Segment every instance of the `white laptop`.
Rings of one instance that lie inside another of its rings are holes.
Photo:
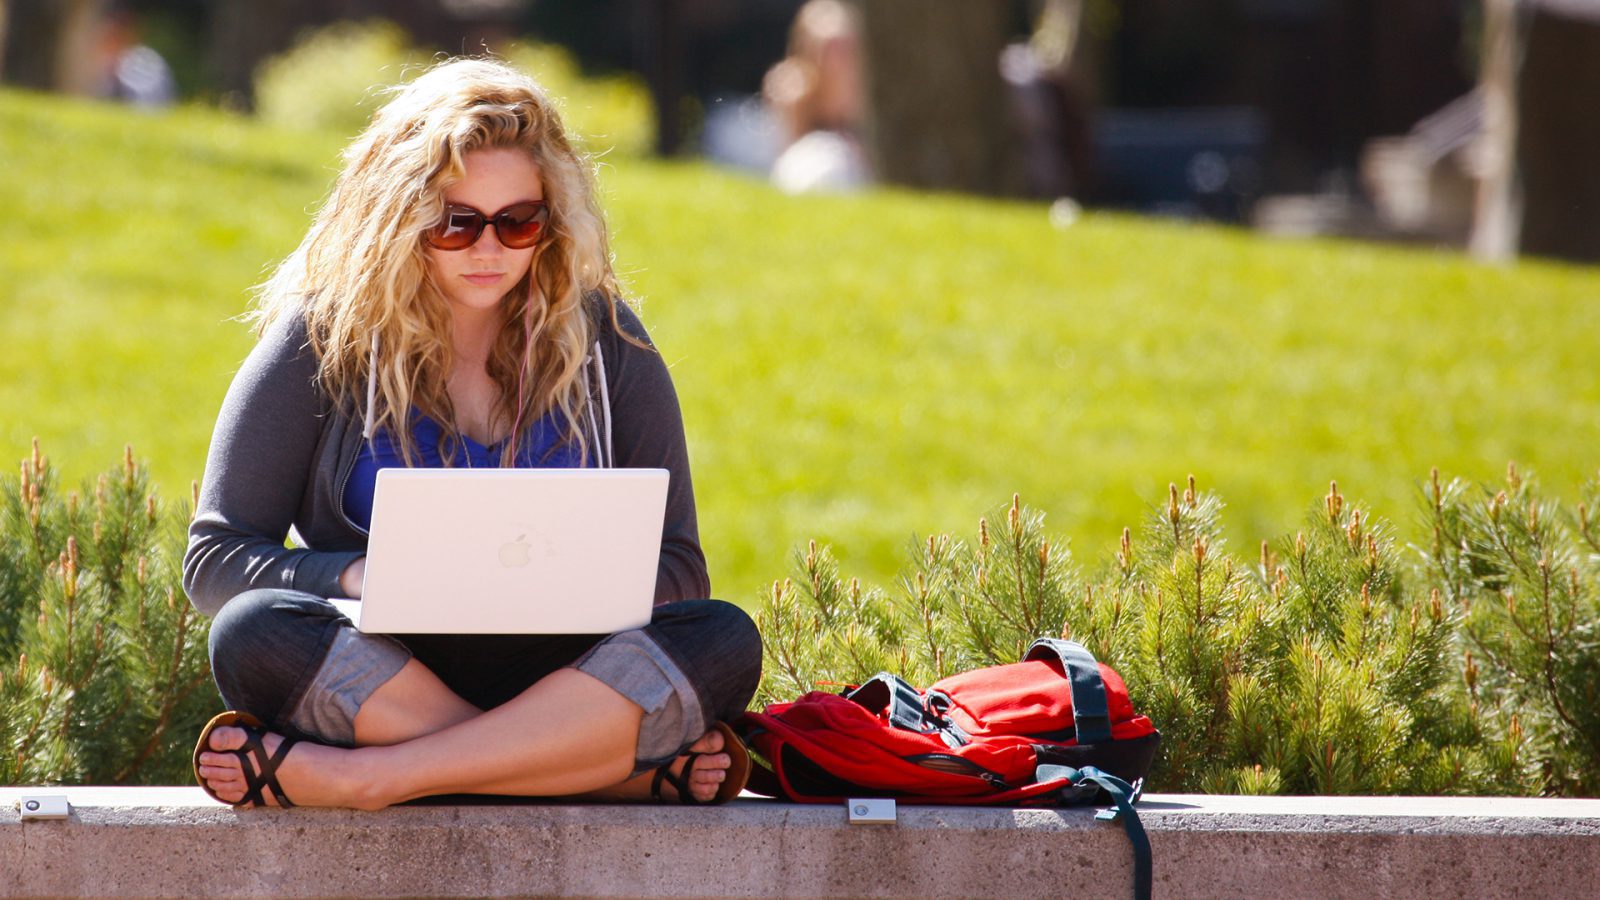
[[[651,616],[669,476],[666,469],[390,469],[377,474],[362,599],[332,600],[363,633],[548,633],[607,634],[648,624]]]

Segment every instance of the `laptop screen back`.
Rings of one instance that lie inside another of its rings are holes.
[[[668,483],[666,469],[385,469],[378,473],[359,626],[366,633],[550,633],[607,634],[648,624],[653,601]]]

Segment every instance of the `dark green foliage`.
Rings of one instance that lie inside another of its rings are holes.
[[[22,462],[20,476],[0,488],[0,783],[187,783],[188,748],[208,715],[219,707],[206,658],[207,621],[192,609],[182,591],[180,569],[187,514],[164,511],[129,448],[122,464],[79,492],[60,495],[54,473],[36,445],[31,458]]]
[[[1431,577],[1463,617],[1464,675],[1473,706],[1482,718],[1516,734],[1526,733],[1526,763],[1535,769],[1543,792],[1593,797],[1600,789],[1600,526],[1592,519],[1600,493],[1600,480],[1587,483],[1575,512],[1539,494],[1536,483],[1511,465],[1503,487],[1472,490],[1455,481],[1444,484],[1434,472],[1428,492],[1432,536],[1425,553]]]
[[[1152,790],[1257,793],[1543,793],[1593,796],[1600,786],[1600,480],[1588,483],[1574,511],[1546,498],[1513,467],[1503,488],[1478,489],[1434,476],[1426,490],[1427,534],[1408,552],[1389,527],[1330,488],[1295,536],[1264,543],[1248,563],[1225,546],[1218,498],[1174,485],[1139,530],[1125,529],[1116,554],[1087,574],[1044,528],[1044,517],[1017,501],[984,517],[971,541],[943,534],[917,541],[892,592],[843,576],[827,548],[813,544],[796,558],[797,577],[776,583],[757,614],[768,656],[759,703],[894,671],[920,685],[978,666],[1015,661],[1033,637],[1058,633],[1082,642],[1124,676],[1137,707],[1163,730],[1163,750],[1149,783]],[[133,456],[80,491],[63,495],[38,447],[0,487],[0,783],[186,783],[188,750],[205,717],[219,707],[206,660],[207,623],[183,598],[179,571],[187,516],[163,507]]]
[[[775,583],[756,619],[764,637],[767,662],[761,697],[767,700],[788,698],[819,685],[858,683],[881,671],[893,671],[924,684],[957,671],[1018,659],[1033,637],[1058,631],[1078,577],[1066,553],[1056,551],[1043,533],[1043,517],[1015,504],[1002,514],[1006,527],[992,536],[986,519],[981,521],[977,542],[971,545],[949,535],[938,535],[913,545],[914,562],[900,580],[896,597],[852,579],[845,583],[830,552],[814,543],[797,559],[798,579]]]
[[[1517,722],[1480,717],[1457,663],[1457,613],[1403,555],[1388,525],[1345,500],[1334,486],[1294,537],[1262,545],[1258,562],[1246,564],[1229,553],[1222,536],[1220,500],[1197,490],[1191,478],[1185,491],[1174,485],[1137,535],[1125,529],[1119,551],[1090,577],[1044,532],[1042,516],[1017,502],[981,520],[975,542],[937,534],[918,544],[893,596],[842,578],[828,552],[813,545],[799,561],[799,578],[778,584],[758,616],[770,658],[762,699],[784,700],[824,683],[857,683],[886,668],[921,684],[976,666],[1015,661],[1034,637],[1059,633],[1081,642],[1123,674],[1138,709],[1163,731],[1163,751],[1149,781],[1153,790],[1247,793],[1518,793],[1532,789]]]

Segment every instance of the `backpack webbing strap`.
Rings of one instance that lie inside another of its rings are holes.
[[[941,691],[930,689],[925,693],[925,708],[928,718],[935,723],[942,737],[950,747],[956,748],[972,743],[973,737],[954,722],[948,715],[948,711],[954,704],[949,695]]]
[[[926,721],[920,692],[899,676],[886,672],[881,672],[871,679],[844,693],[844,697],[875,713],[887,712],[890,722],[897,727],[924,734],[933,730]]]
[[[1111,728],[1105,686],[1094,657],[1085,647],[1075,642],[1052,638],[1039,638],[1032,643],[1024,657],[1024,661],[1041,659],[1051,654],[1060,660],[1070,685],[1077,744],[1084,745],[1111,740]]]
[[[899,676],[886,672],[881,672],[865,683],[844,693],[843,696],[876,714],[886,711],[891,724],[900,729],[923,734],[939,734],[948,746],[955,748],[970,742],[970,737],[948,720],[931,712],[925,707],[922,695],[916,688]]]
[[[1070,798],[1078,795],[1071,789],[1089,782],[1103,790],[1111,797],[1114,807],[1098,811],[1095,818],[1102,821],[1121,821],[1133,851],[1134,893],[1136,900],[1150,900],[1153,878],[1150,842],[1133,806],[1139,795],[1139,789],[1092,766],[1075,769],[1067,766],[1042,765],[1037,768],[1036,778],[1041,782],[1063,777],[1071,781],[1063,790],[1063,796]]]

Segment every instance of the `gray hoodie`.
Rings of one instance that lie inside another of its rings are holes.
[[[196,609],[214,616],[231,597],[256,588],[294,589],[325,597],[342,595],[338,579],[347,566],[365,553],[367,533],[348,519],[342,507],[345,482],[363,445],[363,409],[342,409],[314,383],[317,364],[307,342],[305,323],[297,316],[283,316],[262,337],[233,380],[217,420],[183,564],[184,587]],[[604,312],[596,312],[597,338],[591,361],[589,419],[595,433],[609,435],[609,449],[602,448],[602,462],[619,467],[662,467],[671,472],[654,603],[709,597],[710,585],[698,532],[684,433],[675,390],[660,354],[622,339]],[[648,336],[633,310],[619,302],[617,319],[628,334],[647,342]],[[292,530],[297,548],[284,546]]]

